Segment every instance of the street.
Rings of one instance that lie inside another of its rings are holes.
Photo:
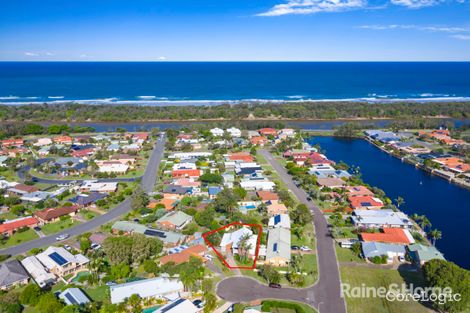
[[[228,278],[220,282],[217,289],[217,294],[225,300],[233,302],[245,302],[258,299],[269,298],[292,300],[304,302],[314,307],[321,313],[346,313],[346,307],[344,299],[341,296],[339,267],[336,259],[335,244],[330,234],[327,226],[327,222],[320,209],[311,202],[307,200],[308,195],[301,189],[296,186],[284,167],[276,160],[271,153],[264,149],[259,151],[277,172],[288,188],[301,202],[306,204],[314,216],[314,223],[317,248],[317,258],[319,278],[317,282],[314,286],[302,289],[288,288],[274,289],[266,286],[252,279],[243,277],[236,277]]]
[[[73,227],[51,235],[23,243],[6,249],[0,250],[0,254],[13,256],[24,253],[34,248],[38,248],[55,244],[57,242],[55,238],[60,235],[67,234],[71,237],[79,235],[92,230],[100,226],[116,219],[131,210],[131,199],[127,198],[110,211],[91,220]],[[141,181],[142,189],[147,192],[152,191],[158,174],[158,169],[163,156],[165,145],[165,138],[161,138],[159,137],[148,161],[146,169]]]

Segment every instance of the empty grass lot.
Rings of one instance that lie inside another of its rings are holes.
[[[379,269],[345,266],[341,266],[340,270],[343,284],[350,284],[351,287],[364,285],[368,287],[384,287],[388,288],[390,284],[394,283],[400,285],[405,282],[404,276],[408,282],[413,282],[414,286],[419,286],[422,282],[421,274],[416,272],[405,272],[402,274],[396,270]],[[346,297],[347,307],[348,313],[361,313],[365,312],[384,313],[419,313],[432,312],[424,306],[419,303],[411,301],[407,302],[388,301],[384,298],[358,298]]]
[[[0,241],[0,248],[6,248],[8,247],[17,245],[24,242],[39,238],[37,234],[31,229],[29,229],[23,232],[17,232],[4,241],[4,240]]]
[[[44,234],[48,235],[56,233],[76,225],[80,224],[80,222],[72,220],[73,219],[67,219],[55,222],[44,225],[41,229]]]

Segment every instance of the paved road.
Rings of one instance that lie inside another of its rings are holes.
[[[131,200],[128,198],[106,213],[91,220],[55,234],[24,243],[16,246],[0,250],[0,254],[8,254],[13,256],[24,253],[32,249],[50,245],[52,245],[56,242],[55,238],[59,235],[64,234],[69,234],[71,237],[85,233],[90,231],[117,218],[131,210]],[[146,169],[141,182],[142,189],[147,192],[152,191],[158,174],[158,169],[163,156],[165,142],[165,138],[159,138],[148,161]]]
[[[258,281],[243,277],[238,277],[228,278],[222,281],[218,285],[217,292],[220,297],[228,301],[235,302],[243,302],[266,298],[289,299],[304,302],[314,307],[321,313],[346,313],[346,307],[344,299],[340,296],[340,278],[338,264],[336,258],[335,248],[333,240],[328,231],[327,222],[320,209],[307,200],[308,195],[301,189],[296,187],[292,179],[283,166],[266,150],[260,150],[260,152],[278,173],[289,189],[299,200],[307,205],[314,216],[314,221],[317,250],[317,258],[319,274],[319,279],[315,285],[311,287],[303,289],[288,288],[274,289],[259,283]]]

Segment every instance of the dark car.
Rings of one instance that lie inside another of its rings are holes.
[[[269,286],[270,288],[274,288],[278,289],[281,288],[281,285],[277,283],[270,283]]]
[[[292,247],[291,245],[291,250],[300,250],[300,246],[293,245]]]
[[[35,231],[41,231],[41,228],[37,226],[33,228]]]
[[[194,300],[193,303],[197,308],[202,308],[204,306],[202,300],[198,299],[196,300]]]
[[[307,201],[311,202],[312,200],[312,198],[310,197],[305,198],[307,199]]]

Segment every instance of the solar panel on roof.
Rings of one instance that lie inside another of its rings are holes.
[[[172,309],[186,300],[187,299],[184,299],[180,298],[161,310],[162,313],[166,312]]]
[[[68,292],[63,295],[69,300],[71,304],[78,304],[78,303],[74,297]]]
[[[276,244],[278,243],[274,243],[273,246],[273,251],[276,252],[277,252],[278,245]]]
[[[373,205],[369,202],[361,202],[361,206],[371,206]]]
[[[154,236],[162,238],[166,238],[167,237],[165,233],[161,231],[155,230],[150,230],[148,229],[144,231],[144,233],[145,235]]]
[[[49,257],[60,266],[64,265],[64,264],[68,263],[68,261],[56,252],[52,252],[54,253],[49,254]]]
[[[281,219],[281,216],[280,215],[276,215],[274,218],[274,224],[276,224],[280,223]]]

